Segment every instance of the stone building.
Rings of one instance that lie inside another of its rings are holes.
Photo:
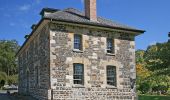
[[[63,10],[48,8],[43,8],[40,14],[42,17],[38,24],[32,26],[32,32],[26,40],[20,49],[17,54],[19,63],[19,94],[25,94],[30,95],[40,100],[61,100],[59,99],[68,100],[129,100],[136,99],[135,82],[136,77],[135,56],[135,41],[134,43],[135,36],[139,35],[145,31],[137,29],[131,27],[114,22],[97,16],[96,9],[96,0],[85,0],[85,14],[77,10],[72,8],[68,8]]]

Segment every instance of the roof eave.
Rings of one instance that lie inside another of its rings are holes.
[[[32,31],[29,36],[24,42],[18,51],[15,56],[19,56],[18,55],[24,46],[27,42],[27,40],[28,42],[30,38],[37,29],[42,22],[43,22],[44,18],[42,18]]]
[[[89,25],[94,26],[107,28],[114,29],[123,30],[130,31],[138,33],[137,35],[142,34],[147,31],[143,30],[133,29],[125,28],[117,27],[106,25],[102,25],[98,24],[98,25],[91,23],[75,22],[76,21],[66,20],[57,19],[49,18],[44,18],[47,19],[57,21],[67,22],[71,23],[75,24],[73,23],[78,24]]]

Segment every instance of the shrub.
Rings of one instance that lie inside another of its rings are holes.
[[[170,94],[170,88],[168,88],[167,93],[169,96]]]
[[[0,72],[0,80],[6,80],[7,78],[7,76],[5,72]]]
[[[5,72],[0,72],[0,88],[4,86],[7,79],[7,76]]]
[[[12,76],[8,76],[8,83],[9,85],[13,84],[17,84],[18,82],[18,75],[10,75]]]
[[[161,86],[159,83],[159,85],[152,87],[152,91],[157,93],[158,94],[166,94],[168,89],[166,85],[161,84]]]
[[[142,94],[145,94],[149,92],[150,88],[150,86],[148,82],[142,82],[139,87],[139,91],[140,90]]]
[[[1,80],[0,83],[0,87],[3,87],[5,84],[5,80]]]

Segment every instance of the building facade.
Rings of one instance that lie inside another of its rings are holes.
[[[48,8],[44,8],[41,12],[42,19],[40,21],[35,27],[34,25],[32,32],[27,39],[17,54],[19,63],[19,93],[24,94],[30,95],[40,100],[108,100],[132,100],[137,99],[136,96],[135,80],[136,78],[135,55],[135,43],[134,41],[136,36],[144,32],[145,31],[132,28],[125,25],[119,24],[103,18],[97,17],[96,12],[96,0],[85,0],[85,14],[77,10],[72,8],[61,10]]]

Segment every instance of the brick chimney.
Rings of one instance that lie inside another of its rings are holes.
[[[96,6],[96,0],[84,0],[85,6],[85,15],[89,20],[93,21],[97,21],[97,17]]]

